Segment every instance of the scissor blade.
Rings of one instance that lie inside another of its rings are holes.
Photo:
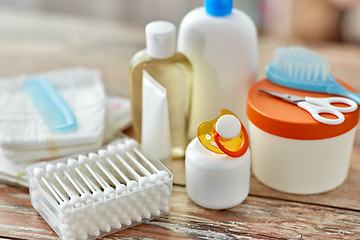
[[[305,100],[304,98],[292,95],[279,93],[277,92],[270,91],[262,89],[258,89],[259,91],[270,95],[281,99],[284,101],[295,104],[297,104],[302,101],[306,101]]]

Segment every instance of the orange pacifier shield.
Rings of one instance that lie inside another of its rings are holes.
[[[198,128],[197,135],[200,142],[204,147],[213,152],[221,154],[226,154],[232,157],[239,157],[243,155],[247,151],[249,143],[247,133],[245,128],[239,119],[230,111],[225,109],[220,111],[220,113],[218,117],[212,121],[201,123]]]

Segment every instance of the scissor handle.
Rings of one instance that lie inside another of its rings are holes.
[[[358,104],[352,100],[348,99],[349,98],[338,97],[318,98],[309,97],[305,97],[305,101],[310,103],[328,108],[331,108],[336,110],[340,112],[347,113],[355,111],[358,107]],[[347,107],[337,107],[331,104],[332,103],[342,103],[350,106]]]
[[[345,119],[344,115],[336,109],[327,107],[319,106],[313,104],[308,102],[299,102],[297,105],[310,113],[314,119],[322,123],[328,124],[331,125],[337,125],[342,123]],[[337,117],[337,119],[332,119],[326,118],[321,116],[320,113],[328,113],[333,115]]]

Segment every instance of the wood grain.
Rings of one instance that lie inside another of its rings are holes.
[[[102,239],[129,239],[133,237],[152,239],[176,239],[180,238],[193,239],[234,239],[238,238],[249,239],[349,239],[360,239],[360,211],[353,211],[345,209],[322,206],[254,196],[249,196],[242,204],[227,210],[209,210],[196,205],[188,197],[184,187],[174,186],[173,190],[171,210],[170,214],[145,224],[141,224],[136,226],[105,237]],[[56,239],[56,235],[42,218],[31,206],[27,189],[23,188],[18,188],[0,185],[0,237],[13,237],[23,239]]]

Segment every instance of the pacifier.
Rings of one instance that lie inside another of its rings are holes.
[[[248,136],[245,128],[237,116],[230,111],[223,108],[217,118],[211,121],[201,123],[198,128],[197,135],[200,142],[205,148],[215,153],[224,154],[233,157],[239,157],[245,154],[248,148],[249,144]]]

